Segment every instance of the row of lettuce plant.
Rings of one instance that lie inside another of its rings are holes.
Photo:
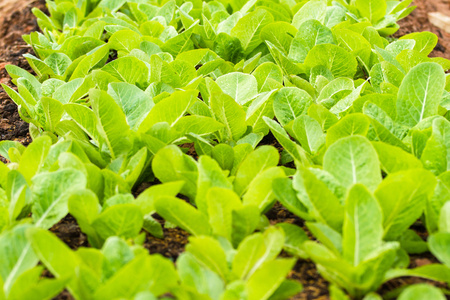
[[[276,0],[157,1],[139,0],[47,0],[50,16],[34,9],[41,31],[23,37],[36,53],[24,55],[36,75],[12,65],[6,67],[17,89],[2,85],[29,124],[33,142],[26,148],[14,141],[0,141],[0,154],[11,162],[0,167],[0,299],[50,299],[66,288],[75,299],[288,299],[303,289],[298,282],[286,279],[297,259],[311,259],[330,284],[331,299],[382,299],[376,292],[383,283],[401,276],[417,276],[450,284],[450,179],[449,175],[450,131],[450,79],[445,73],[450,67],[450,60],[428,57],[439,39],[430,32],[412,33],[397,40],[389,37],[399,29],[397,21],[412,12],[411,1],[359,0]],[[150,255],[143,245],[146,233],[163,239],[163,227],[154,217],[155,213],[166,219],[166,226],[178,226],[191,235],[185,252],[174,263],[158,255]],[[69,213],[74,216],[91,247],[71,250],[48,230]],[[278,201],[303,221],[316,240],[312,242],[301,227],[287,223],[272,225],[265,215]],[[442,290],[426,285],[408,287],[398,299],[444,299]],[[430,251],[441,263],[408,269],[409,255]],[[426,242],[410,228],[420,218],[430,235]],[[135,198],[132,193],[144,182],[153,185]],[[54,279],[41,279],[44,267],[54,275]],[[273,137],[279,147],[264,145]],[[282,249],[293,258],[279,257]],[[190,144],[196,149],[187,154]]]

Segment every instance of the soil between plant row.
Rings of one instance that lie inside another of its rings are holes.
[[[32,53],[32,49],[22,40],[22,35],[39,30],[35,18],[31,12],[31,7],[37,7],[46,12],[45,0],[18,0],[14,1],[0,0],[0,82],[12,86],[11,80],[5,69],[6,64],[13,64],[30,71],[32,71],[22,54]],[[430,56],[443,57],[450,59],[450,34],[434,26],[429,22],[427,14],[434,11],[447,12],[450,16],[449,3],[445,0],[418,0],[413,3],[418,7],[411,15],[399,22],[401,29],[394,35],[398,37],[413,32],[430,31],[436,34],[440,38],[438,44]],[[328,290],[328,282],[320,276],[314,264],[309,260],[299,259],[288,277],[302,283],[304,287],[301,293],[290,299],[297,300],[322,300],[329,299]],[[0,140],[16,140],[27,146],[31,141],[27,123],[21,120],[17,110],[17,106],[10,100],[4,90],[0,87]],[[174,261],[184,251],[184,247],[188,241],[188,234],[183,230],[176,228],[164,228],[164,239],[158,239],[148,234],[144,246],[152,254],[158,253]],[[87,239],[72,216],[68,215],[50,230],[55,234],[72,249],[89,246]],[[291,223],[300,226],[307,232],[302,220],[291,213],[278,203],[266,214],[272,225],[280,222]],[[416,283],[425,282],[444,288],[448,288],[447,284],[442,284],[427,280],[416,278],[399,278],[388,282],[381,287],[379,291],[381,295],[387,295],[396,289]],[[411,268],[437,262],[436,258],[428,252],[420,255],[411,255]],[[428,238],[427,233],[421,221],[417,221],[412,228],[424,239]],[[280,148],[275,138],[270,134],[264,138],[261,144],[271,145]],[[53,299],[59,300],[68,299],[74,299],[66,290]],[[134,192],[136,196],[150,186],[150,184],[143,184]],[[164,220],[156,216],[157,220],[164,225]],[[44,275],[52,276],[48,271]],[[5,162],[4,158],[0,156],[0,160]],[[11,9],[12,6],[21,9]],[[283,257],[288,255],[282,252]],[[13,6],[7,5],[13,2]]]

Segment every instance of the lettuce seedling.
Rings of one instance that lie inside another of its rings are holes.
[[[431,285],[425,284],[416,284],[406,288],[404,291],[402,291],[398,298],[400,300],[409,300],[416,299],[421,300],[430,299],[431,296],[434,299],[440,300],[444,300],[445,296],[443,292],[437,288]]]
[[[318,266],[319,271],[326,279],[344,289],[353,297],[360,298],[369,293],[376,290],[384,282],[386,272],[394,265],[399,244],[395,242],[383,242],[383,217],[381,209],[375,197],[370,193],[366,187],[360,184],[356,184],[350,189],[346,198],[344,222],[342,230],[342,234],[328,226],[315,223],[307,223],[309,227],[322,244],[310,241],[304,242],[304,250]]]
[[[70,278],[66,287],[75,299],[101,299],[119,297],[125,298],[144,297],[157,297],[164,294],[177,285],[178,277],[172,262],[159,255],[149,255],[145,249],[139,246],[131,246],[117,237],[108,238],[101,250],[85,248],[81,248],[76,251],[69,249],[66,245],[50,232],[36,228],[28,228],[27,237],[40,260],[57,279],[64,278]]]
[[[352,19],[354,21],[361,22],[368,21],[372,23],[375,29],[377,29],[382,35],[392,35],[401,27],[396,23],[410,14],[417,6],[409,6],[412,2],[412,0],[400,1],[372,0],[367,1],[361,0],[351,1],[345,0],[341,0],[337,2],[341,4],[347,9],[348,14]]]
[[[226,243],[205,236],[191,237],[185,251],[176,262],[182,285],[172,291],[177,297],[185,299],[232,299],[236,297],[248,299],[270,299],[287,298],[299,292],[303,288],[298,283],[284,279],[295,263],[295,259],[288,259],[276,258],[282,249],[284,238],[283,230],[272,227],[261,233],[256,233],[245,238],[236,250]]]
[[[140,208],[134,204],[134,198],[130,195],[118,194],[104,201],[103,207],[101,207],[96,195],[91,190],[78,190],[77,193],[71,195],[68,204],[69,211],[76,219],[82,231],[88,235],[88,240],[93,247],[100,248],[109,237],[116,236],[127,239],[137,237],[141,230],[144,222],[143,215]]]
[[[450,203],[446,202],[442,208],[440,212],[439,219],[439,225],[438,223],[439,231],[433,234],[429,237],[428,243],[429,243],[430,250],[443,264],[450,268],[450,253],[449,249],[450,241],[450,228],[449,223],[450,207]]]
[[[236,246],[246,236],[254,231],[260,222],[260,215],[268,210],[273,206],[275,199],[272,190],[272,182],[277,178],[285,177],[283,170],[276,166],[280,157],[274,148],[263,146],[248,154],[242,159],[235,172],[235,177],[227,177],[228,170],[224,171],[215,160],[207,156],[200,156],[198,163],[174,146],[169,146],[158,152],[153,161],[153,170],[158,179],[165,183],[180,180],[185,181],[180,193],[189,197],[196,208],[181,200],[173,197],[158,198],[154,203],[156,212],[171,222],[179,226],[194,235],[216,235],[226,238]],[[181,220],[178,215],[186,215]]]

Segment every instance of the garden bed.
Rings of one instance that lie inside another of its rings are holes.
[[[5,12],[0,11],[3,20],[0,20],[0,83],[14,86],[4,67],[8,64],[17,65],[27,70],[31,70],[22,55],[26,53],[32,53],[32,49],[22,40],[21,35],[38,30],[35,18],[31,12],[31,7],[38,7],[45,12],[45,1],[19,1],[14,1],[14,7],[8,6]],[[414,2],[418,7],[412,14],[400,22],[401,29],[396,35],[397,37],[413,32],[428,30],[438,35],[439,43],[430,56],[450,58],[450,35],[429,23],[426,13],[434,11],[442,11],[448,8],[448,3],[442,0],[422,0]],[[26,146],[31,142],[27,123],[21,120],[17,111],[17,107],[9,98],[4,90],[0,88],[0,140],[11,140],[18,141]],[[304,287],[303,291],[291,299],[323,299],[329,299],[328,284],[318,273],[314,264],[309,260],[299,259],[288,277],[300,282]],[[176,228],[164,228],[164,239],[159,239],[147,234],[144,246],[151,254],[158,253],[174,261],[183,250],[188,241],[188,234],[183,230]],[[69,215],[50,229],[73,250],[83,246],[89,246],[86,236],[81,232],[74,218]],[[271,224],[284,223],[296,224],[306,231],[308,230],[302,221],[278,203],[267,214]],[[385,295],[396,289],[416,283],[427,282],[443,288],[449,288],[445,285],[423,279],[409,278],[395,279],[383,285],[379,292]],[[412,255],[410,267],[412,268],[437,262],[436,258],[428,253],[420,255]],[[427,239],[427,233],[421,221],[417,221],[413,228],[423,239]],[[279,146],[275,138],[270,134],[264,139],[262,144]],[[57,299],[73,299],[68,292],[64,291]],[[149,185],[144,183],[136,193],[135,197]],[[165,220],[156,218],[163,225]],[[289,256],[283,252],[282,256]]]

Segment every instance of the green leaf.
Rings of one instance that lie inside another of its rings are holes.
[[[101,7],[104,7],[109,9],[110,11],[114,12],[118,10],[121,6],[127,2],[124,0],[101,0],[99,4],[97,4]]]
[[[327,27],[323,25],[317,20],[312,19],[305,22],[301,25],[299,30],[297,33],[296,38],[299,38],[305,42],[309,49],[311,49],[315,46],[321,44],[334,44],[334,39],[332,31]]]
[[[273,260],[281,252],[284,242],[284,232],[279,228],[271,227],[265,231],[264,234],[258,233],[249,236],[241,242],[233,259],[232,265],[232,269],[235,275],[239,278],[243,280],[249,279],[264,263]]]
[[[175,181],[167,183],[164,184],[154,185],[147,189],[139,195],[134,203],[140,207],[144,216],[154,211],[154,202],[157,198],[165,196],[169,196],[174,197],[179,193],[181,189],[184,184],[182,181]]]
[[[148,79],[149,70],[146,64],[142,61],[135,57],[129,56],[123,57],[110,62],[101,69],[101,70],[106,72],[123,82],[133,84],[146,82]]]
[[[47,157],[49,151],[52,144],[51,138],[48,136],[43,136],[34,140],[26,149],[23,153],[21,157],[19,166],[18,170],[26,179],[29,184],[32,178],[39,170],[43,166],[45,158]]]
[[[261,135],[261,138],[269,132],[269,129],[267,125],[264,121],[263,117],[274,118],[273,105],[273,96],[276,90],[273,90],[269,92],[260,93],[252,102],[248,108],[246,114],[246,121],[247,125],[252,127],[252,134],[255,135],[256,134]],[[250,134],[240,140],[245,140],[248,138],[249,143],[256,146],[260,140],[256,143],[249,142],[252,140],[252,135]]]
[[[354,89],[354,81],[348,78],[336,78],[324,86],[320,92],[319,97],[318,95],[317,101],[328,108],[330,108],[340,100],[351,93]]]
[[[275,121],[266,117],[263,117],[266,123],[269,127],[272,133],[288,154],[296,160],[306,165],[308,165],[311,163],[306,154],[306,151],[293,141],[291,139],[288,135],[286,131]]]
[[[166,197],[161,197],[155,200],[154,206],[156,211],[165,219],[177,225],[181,228],[196,236],[209,235],[211,231],[211,228],[205,215],[197,210],[192,206],[182,200],[172,197],[164,196]]]
[[[111,36],[108,41],[109,44],[111,49],[113,49],[117,51],[122,51],[128,53],[132,51],[134,49],[139,48],[141,40],[141,36],[139,34],[132,30],[124,29],[126,30],[120,30],[111,35]]]
[[[337,101],[329,111],[337,115],[345,113],[349,108],[351,108],[355,100],[356,100],[360,97],[361,93],[365,87],[366,86],[366,82],[364,82],[355,89],[351,91],[351,93],[342,98]]]
[[[3,140],[5,141],[0,141],[0,155],[9,160],[11,160],[9,156],[9,149],[14,148],[18,149],[20,153],[24,153],[23,152],[26,148],[19,142],[15,141]]]
[[[422,169],[412,169],[395,173],[388,176],[379,186],[375,192],[375,195],[379,202],[383,212],[384,219],[383,223],[386,239],[394,239],[400,236],[412,224],[422,215],[425,205],[432,194],[436,185],[436,179],[430,172]]]
[[[410,254],[419,254],[424,253],[428,251],[428,247],[427,242],[424,241],[414,230],[408,229],[399,239],[402,248]]]
[[[335,78],[340,77],[346,77],[353,78],[356,72],[357,68],[357,62],[354,56],[342,48],[338,46],[331,44],[321,44],[315,46],[309,52],[305,60],[305,66],[310,69],[316,66],[324,66],[329,69]],[[322,54],[327,53],[327,56]]]
[[[46,121],[46,125],[45,127],[48,131],[52,132],[55,131],[55,126],[59,123],[64,112],[64,109],[62,104],[58,101],[54,99],[47,97],[42,97],[40,103],[41,104],[44,111]]]
[[[19,276],[36,265],[38,263],[38,259],[32,249],[26,237],[25,232],[32,226],[23,224],[15,227],[10,230],[3,232],[0,238],[0,274],[2,281],[2,291],[8,294]]]
[[[296,35],[291,44],[288,57],[293,60],[297,62],[303,62],[307,56],[308,52],[315,46],[321,44],[334,44],[334,39],[332,31],[327,27],[320,22],[314,19],[311,19],[302,23]]]
[[[363,261],[376,249],[381,246],[383,235],[383,228],[382,224],[383,218],[382,213],[377,201],[367,189],[366,187],[360,184],[355,184],[348,193],[346,201],[346,210],[343,228],[343,256],[356,267]]]
[[[335,256],[341,256],[343,251],[342,239],[342,235],[338,232],[326,224],[317,222],[315,223],[307,222],[306,225],[307,227],[318,241],[319,241],[332,252]]]
[[[139,299],[135,295],[141,292],[150,290],[151,294],[160,295],[169,291],[169,287],[172,287],[177,281],[177,276],[173,265],[169,260],[157,255],[154,256],[140,255],[120,269],[103,285],[97,289],[93,299],[112,299],[118,297],[128,299]]]
[[[240,40],[246,55],[250,53],[259,46],[262,42],[260,35],[262,28],[267,25],[274,21],[272,14],[271,14],[265,10],[260,8],[248,14],[241,18],[231,30],[230,35],[236,37]]]
[[[447,266],[449,267],[450,265],[450,254],[448,250],[450,245],[450,233],[444,232],[440,233],[438,233],[431,235],[428,241],[430,249],[431,252],[443,263]]]
[[[284,51],[285,55],[289,53],[290,46],[294,36],[297,34],[297,29],[293,26],[288,23],[284,22],[275,22],[265,26],[261,31],[260,36],[263,41],[269,41],[278,48]]]
[[[74,278],[75,270],[82,264],[78,256],[56,236],[49,231],[37,228],[31,228],[27,230],[27,237],[29,240],[33,249],[41,261],[50,272],[58,278],[62,278],[67,277]],[[76,280],[72,280],[67,287],[71,294],[78,298],[80,295],[81,289],[76,285]]]
[[[279,161],[279,156],[278,152],[274,147],[266,146],[261,146],[247,156],[244,160],[239,167],[237,171],[236,176],[234,183],[234,188],[238,195],[243,195],[247,190],[249,185],[257,175],[268,168],[277,166]]]
[[[85,106],[80,104],[65,104],[64,108],[66,112],[74,121],[77,125],[83,129],[85,133],[91,137],[96,144],[100,144],[100,141],[103,141],[97,128],[98,123],[97,118],[95,114],[92,110]]]
[[[284,247],[282,248],[286,251],[291,254],[302,258],[306,258],[307,256],[303,249],[303,243],[309,239],[305,231],[300,227],[293,224],[287,223],[279,223],[275,226],[282,228],[285,235]]]
[[[327,147],[328,147],[340,139],[348,136],[359,135],[366,136],[369,130],[370,122],[366,116],[362,114],[358,113],[353,113],[355,114],[350,114],[344,117],[335,124],[328,129],[326,137],[326,143]]]
[[[323,181],[319,180],[311,171],[306,168],[301,168],[294,178],[294,188],[299,193],[298,197],[308,209],[312,218],[320,222],[327,224],[334,229],[339,232],[341,231],[344,215],[344,210],[339,200],[330,190]],[[304,194],[307,197],[303,197]]]
[[[297,13],[293,16],[292,24],[295,28],[299,28],[304,22],[312,19],[321,22],[319,23],[324,23],[327,9],[327,5],[326,1],[322,0],[312,0],[314,1],[309,1],[299,9]]]
[[[36,267],[29,270],[24,273],[18,278],[10,292],[8,299],[14,300],[27,299],[52,299],[62,292],[62,291],[69,280],[69,278],[51,279],[40,279],[43,269],[42,265],[41,267]]]
[[[217,85],[221,88],[224,93],[232,97],[235,101],[241,105],[245,104],[257,96],[258,92],[257,82],[256,78],[252,75],[245,74],[238,72],[233,72],[219,77],[216,81]]]
[[[297,74],[303,73],[304,72],[300,65],[298,64],[294,61],[289,59],[287,55],[280,49],[269,41],[266,41],[269,51],[275,62],[282,70],[284,75]]]
[[[92,222],[92,226],[96,231],[101,239],[105,240],[111,236],[118,236],[127,239],[136,237],[142,228],[143,224],[143,216],[139,207],[133,204],[117,204],[108,208],[104,211]]]
[[[370,71],[371,83],[375,88],[379,88],[383,82],[392,84],[397,87],[399,87],[401,83],[404,78],[404,74],[396,66],[391,63],[387,61],[382,61],[381,63],[374,65]]]
[[[397,121],[407,126],[412,127],[424,119],[428,117],[436,115],[438,111],[438,107],[445,87],[445,75],[441,67],[435,63],[422,63],[411,69],[402,82],[398,94],[397,106],[398,116]]]
[[[416,32],[405,35],[400,38],[400,40],[414,40],[415,44],[413,50],[415,50],[426,55],[428,55],[433,51],[436,46],[438,42],[438,38],[435,34],[430,32],[425,31],[423,32]]]
[[[195,198],[197,187],[198,172],[196,162],[190,157],[184,154],[178,147],[172,145],[161,149],[155,156],[152,162],[152,168],[155,175],[161,182],[184,181],[184,184],[181,190],[181,193],[186,195],[193,199]]]
[[[325,144],[325,135],[322,130],[322,128],[318,121],[309,116],[304,115],[295,119],[292,126],[292,132],[294,133],[295,137],[305,150],[311,154],[314,154],[318,152],[320,147]]]
[[[68,56],[63,53],[59,53],[55,52],[48,56],[44,61],[44,63],[50,67],[53,70],[54,74],[62,76],[65,72],[66,70],[72,62],[72,61]]]
[[[215,187],[232,190],[233,186],[218,164],[215,160],[208,156],[201,156],[199,160],[198,167],[197,193],[195,203],[197,207],[200,211],[206,215],[208,206],[207,200],[210,188]]]
[[[303,114],[305,114],[310,106],[313,102],[311,96],[306,92],[298,88],[292,87],[284,87],[278,91],[275,95],[273,104],[275,115],[282,126],[285,126],[292,121]]]
[[[170,39],[165,42],[161,47],[162,50],[169,53],[174,56],[178,55],[180,53],[195,49],[194,48],[194,45],[191,39],[194,29],[197,25],[198,21],[196,21],[196,22],[186,29],[181,33]]]
[[[217,36],[214,42],[213,50],[222,58],[227,61],[229,61],[236,64],[242,59],[244,55],[244,51],[241,44],[240,40],[236,37],[232,37],[226,33],[222,32],[217,35]]]
[[[55,77],[57,76],[51,68],[45,63],[40,59],[30,54],[24,54],[23,56],[26,58],[29,64],[33,69],[39,77],[43,77],[47,75],[50,76]]]
[[[345,49],[350,52],[358,59],[360,64],[368,71],[372,64],[371,60],[371,56],[372,52],[371,45],[362,35],[354,31],[347,29],[337,29],[333,31],[337,42],[337,45]]]
[[[221,130],[223,137],[223,141],[227,141],[232,140],[236,141],[244,135],[248,127],[245,125],[246,113],[238,103],[233,100],[233,98],[226,94],[219,92],[215,92],[211,94],[210,104],[212,112],[213,112],[216,119],[220,122],[225,125],[225,129]]]
[[[116,102],[122,109],[125,114],[126,118],[128,124],[132,130],[136,130],[147,115],[154,106],[153,100],[143,91],[134,85],[128,83],[120,82],[115,83],[110,83],[108,87],[108,92]]]
[[[288,279],[283,281],[269,299],[270,300],[275,300],[290,299],[301,292],[303,289],[303,285],[297,281],[292,279]]]
[[[275,201],[275,196],[272,190],[272,185],[274,180],[285,177],[284,171],[280,168],[276,167],[272,167],[265,170],[258,174],[250,183],[248,187],[247,191],[243,197],[243,201],[244,205],[252,204],[258,207],[262,213],[263,212],[271,208]]]
[[[288,209],[291,212],[297,216],[305,220],[312,220],[312,216],[308,214],[307,208],[303,204],[298,198],[295,190],[293,189],[291,180],[287,178],[278,178],[273,181],[272,187],[275,195],[282,205]]]
[[[201,294],[205,296],[205,298],[199,298],[200,295],[191,296],[189,299],[209,299],[219,297],[223,293],[224,287],[224,283],[218,275],[199,263],[193,255],[185,252],[177,259],[177,270],[182,282],[186,286],[182,288],[186,291],[186,287],[191,287],[193,293]],[[176,296],[181,298],[177,293]]]
[[[341,139],[330,146],[325,154],[323,165],[324,169],[333,175],[344,186],[348,188],[352,185],[358,183],[364,184],[371,191],[375,190],[378,185],[381,181],[381,176],[380,165],[376,151],[370,143],[365,137],[355,135]]]
[[[322,105],[312,104],[309,110],[308,111],[308,115],[317,120],[321,125],[323,130],[327,130],[333,125],[338,122],[338,118],[332,113]]]
[[[252,205],[246,205],[236,209],[232,211],[232,238],[233,246],[236,247],[239,245],[242,240],[254,232],[261,220],[261,216],[257,207]]]
[[[27,183],[24,177],[19,172],[15,170],[11,170],[7,175],[7,179],[6,192],[8,197],[9,203],[8,212],[9,210],[9,220],[12,224],[14,220],[15,221],[22,211],[26,203],[26,193],[28,188]]]
[[[122,154],[128,152],[130,146],[129,133],[130,129],[126,121],[125,115],[120,107],[110,95],[103,91],[97,90],[90,90],[90,96],[92,103],[93,110],[97,119],[97,129],[105,142],[113,158],[117,158]]]
[[[144,119],[139,127],[138,131],[142,133],[149,131],[153,125],[162,122],[167,122],[171,126],[175,126],[180,119],[186,114],[189,108],[194,102],[197,98],[198,92],[191,90],[187,91],[176,91],[166,98],[157,103],[151,110],[149,114]]]
[[[88,190],[80,190],[72,193],[68,201],[68,205],[69,213],[76,219],[78,224],[83,232],[88,235],[90,243],[95,247],[101,247],[101,243],[96,239],[97,234],[92,226],[92,224],[99,214],[101,210],[101,206],[97,197],[92,191]]]
[[[90,71],[98,64],[102,61],[104,61],[108,54],[110,49],[108,43],[98,47],[87,54],[78,64],[72,74],[70,74],[70,80],[69,82],[73,80],[78,78],[82,78],[89,74]],[[69,77],[69,74],[65,75]]]
[[[32,216],[36,226],[47,229],[51,227],[68,214],[68,209],[67,205],[69,196],[74,192],[80,189],[84,189],[87,183],[85,175],[80,171],[72,169],[65,169],[51,173],[43,173],[38,175],[33,178],[32,193],[33,205],[32,210],[33,214]]]
[[[450,144],[450,137],[448,134],[450,127],[450,122],[442,118],[438,118],[433,121],[432,126],[432,134],[426,143],[421,156],[421,160],[425,168],[431,171],[437,175],[442,173],[446,171],[450,166],[450,152],[448,151]]]
[[[355,5],[361,15],[366,18],[374,24],[385,16],[387,8],[387,5],[385,0],[356,0]]]
[[[257,67],[252,74],[256,79],[258,84],[258,91],[263,92],[272,90],[271,85],[274,84],[280,84],[283,80],[283,74],[281,68],[275,64],[271,62],[265,62]]]
[[[232,147],[226,144],[217,144],[212,150],[211,157],[218,162],[219,166],[224,170],[231,170],[233,166],[234,160],[234,152]]]
[[[444,265],[440,264],[431,264],[423,266],[412,269],[393,269],[388,272],[385,277],[385,280],[389,280],[394,278],[408,276],[413,276],[432,280],[437,281],[448,282],[450,277],[450,268]]]
[[[450,233],[450,224],[448,216],[450,215],[450,202],[449,204],[448,201],[442,206],[442,208],[439,215],[439,228],[440,232],[449,233]]]
[[[423,167],[422,163],[413,155],[405,151],[398,147],[394,146],[381,142],[371,142],[377,152],[382,170],[388,174],[410,169],[421,168]]]
[[[233,226],[232,212],[233,210],[241,208],[242,204],[240,198],[231,190],[223,188],[217,187],[211,187],[205,197],[207,204],[207,214],[209,217],[209,222],[211,225],[214,234],[224,237],[231,241],[232,235],[232,224]]]
[[[293,267],[295,263],[295,259],[277,259],[279,260],[270,261],[263,264],[249,279],[246,285],[248,292],[248,300],[265,300],[269,298],[277,289],[282,283],[289,272]]]
[[[409,286],[399,295],[398,300],[423,300],[432,299],[441,300],[445,300],[446,298],[442,291],[438,288],[428,284],[423,283],[421,284],[417,284]]]
[[[220,244],[217,240],[211,237],[205,236],[200,237],[190,237],[189,243],[186,247],[186,252],[191,254],[202,264],[209,269],[217,274],[226,282],[228,275],[228,267],[225,253]]]

